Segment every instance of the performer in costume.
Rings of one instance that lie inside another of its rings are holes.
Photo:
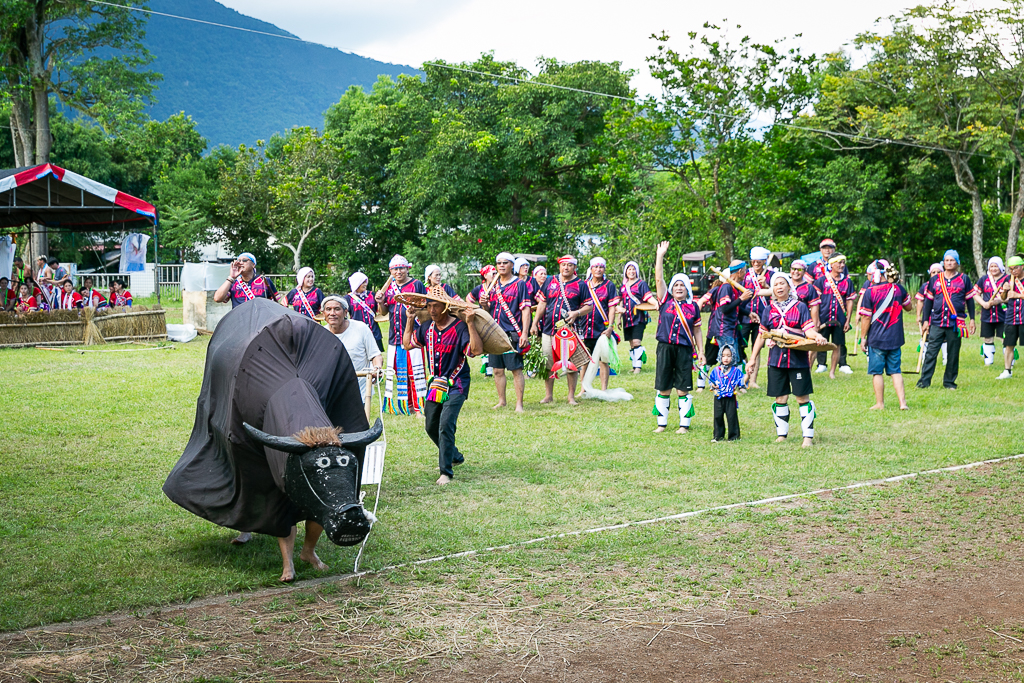
[[[549,370],[554,366],[553,350],[552,346],[557,322],[563,322],[576,328],[580,319],[589,314],[593,306],[588,287],[576,274],[578,260],[569,254],[558,259],[559,275],[548,278],[544,288],[538,295],[537,319],[532,326],[534,335],[539,331],[542,335],[542,350],[546,358]],[[575,397],[579,377],[578,372],[566,372],[568,388],[568,404],[579,405]],[[548,376],[545,380],[545,396],[540,403],[544,404],[553,402],[554,376]]]
[[[370,329],[366,324],[350,317],[349,304],[345,298],[333,294],[324,298],[323,307],[324,319],[328,330],[338,338],[346,348],[353,367],[356,372],[369,372],[371,382],[381,375],[383,366],[383,358]],[[367,377],[358,377],[360,396],[365,397]]]
[[[363,273],[358,271],[349,276],[350,293],[344,296],[349,305],[349,311],[351,319],[360,321],[369,327],[379,350],[384,351],[381,328],[375,318],[378,308],[374,293],[368,289],[368,277]]]
[[[470,303],[474,303],[479,304],[489,298],[491,289],[496,279],[496,268],[489,264],[480,269],[481,283],[473,288],[466,299]],[[480,370],[481,373],[488,377],[493,376],[493,370],[490,366],[489,361],[489,356],[485,354]]]
[[[848,366],[845,336],[851,325],[851,318],[856,297],[856,288],[846,272],[846,257],[838,253],[829,259],[829,272],[815,280],[815,290],[820,301],[819,308],[819,332],[838,346],[838,350],[833,352],[829,373],[830,378],[835,379],[836,369],[845,374],[852,374],[852,369]],[[817,373],[825,372],[827,355],[823,351],[817,355]]]
[[[43,311],[47,311],[52,310],[51,304],[46,298],[43,293],[43,291],[37,284],[34,279],[30,277],[24,284],[28,286],[30,295],[35,299],[38,310]]]
[[[1003,346],[1004,358],[1004,370],[996,379],[1008,379],[1012,377],[1015,347],[1019,344],[1024,345],[1024,259],[1016,255],[1007,260],[1007,265],[1009,269],[1009,280],[1003,284],[1003,296],[1007,307],[1004,324]]]
[[[287,305],[280,301],[276,288],[271,280],[263,275],[256,275],[257,264],[255,256],[247,252],[243,252],[231,263],[229,277],[220,286],[214,294],[214,300],[219,303],[231,302],[233,309],[246,302],[256,298],[266,298]]]
[[[87,276],[83,278],[83,285],[79,291],[82,297],[84,307],[92,308],[96,310],[103,309],[108,307],[107,299],[99,290],[94,287],[93,277]]]
[[[535,279],[530,276],[529,262],[524,258],[520,257],[515,259],[513,266],[513,271],[522,282],[526,283],[528,295],[532,307],[536,306],[536,293],[540,288]]]
[[[925,298],[925,291],[929,284],[931,278],[942,272],[943,268],[942,263],[933,263],[929,268],[928,277],[924,278],[915,297],[916,303],[916,316],[919,333],[921,337],[919,344],[919,353],[923,354],[927,354],[927,341],[923,324],[924,320],[922,315]],[[947,346],[944,342],[941,347],[943,365],[946,365],[947,359]]]
[[[455,443],[458,416],[469,392],[471,375],[466,358],[478,355],[483,352],[483,343],[474,326],[469,323],[472,309],[464,309],[462,320],[451,315],[447,304],[442,301],[430,301],[426,307],[432,320],[428,323],[418,324],[413,314],[406,317],[402,337],[403,348],[412,353],[425,351],[431,374],[430,387],[425,397],[425,428],[428,435],[437,446],[440,475],[436,483],[442,485],[449,484],[454,476],[453,466],[463,463],[465,458]],[[437,288],[432,294],[443,296],[443,291]]]
[[[830,238],[825,238],[820,242],[819,247],[821,259],[814,262],[811,272],[812,277],[816,280],[830,271],[829,261],[835,255],[837,248],[836,243]],[[849,271],[844,263],[843,270],[843,275],[849,276]]]
[[[19,295],[14,303],[13,310],[18,313],[25,313],[39,310],[37,299],[32,293],[28,284],[22,283],[19,288]]]
[[[643,303],[657,303],[657,299],[645,281],[641,279],[639,265],[634,261],[628,261],[623,272],[623,282],[620,292],[620,309],[622,313],[622,325],[624,338],[630,345],[629,355],[633,373],[639,374],[646,359],[646,351],[643,346],[643,339],[646,327],[650,320],[649,313],[636,307]]]
[[[403,255],[395,255],[388,264],[391,277],[388,285],[376,294],[377,304],[388,308],[390,323],[385,390],[384,411],[393,414],[422,414],[424,397],[427,390],[427,380],[423,354],[420,349],[403,347],[403,334],[409,314],[408,307],[398,302],[395,297],[399,293],[406,292],[427,293],[426,289],[422,282],[408,277],[411,265]]]
[[[761,346],[756,343],[759,335],[759,321],[765,310],[771,293],[767,283],[774,270],[766,266],[771,253],[763,247],[753,247],[750,252],[751,264],[742,283],[747,289],[756,293],[753,297],[740,306],[740,332],[739,337],[741,356],[733,359],[739,367],[745,349],[750,348],[746,369],[750,388],[760,388],[756,382],[759,371]]]
[[[547,270],[543,265],[538,265],[533,270],[531,279],[534,283],[534,287],[532,296],[534,309],[536,312],[536,306],[538,305],[540,293],[543,291],[548,279]],[[538,318],[535,315],[535,322]]]
[[[714,393],[714,432],[712,443],[720,442],[726,438],[726,423],[728,423],[728,441],[735,441],[740,439],[740,429],[738,419],[738,404],[736,393],[744,386],[744,374],[740,368],[733,364],[733,355],[731,347],[724,347],[720,354],[720,364],[712,370],[708,379]],[[758,333],[757,340],[763,339]]]
[[[716,284],[712,285],[704,295],[697,299],[696,303],[702,311],[710,310],[710,315],[708,319],[706,338],[704,344],[706,363],[699,369],[696,392],[701,393],[706,386],[706,376],[710,371],[710,365],[717,363],[719,348],[711,330],[719,328],[722,311],[714,306],[714,302],[722,285],[721,281],[716,281]]]
[[[429,290],[439,286],[444,290],[446,294],[454,299],[461,299],[454,288],[450,285],[441,281],[441,269],[437,264],[432,264],[427,266],[424,273],[425,278],[424,283]]]
[[[23,259],[19,256],[15,256],[13,260],[12,269],[12,284],[26,281],[32,277],[32,272],[30,267],[24,263]]]
[[[950,249],[945,252],[943,262],[943,272],[931,278],[925,291],[925,300],[922,312],[924,332],[927,336],[928,346],[917,387],[923,389],[929,387],[935,370],[940,343],[945,342],[948,349],[948,357],[943,379],[943,387],[956,390],[959,365],[959,358],[962,339],[975,332],[975,301],[967,295],[973,290],[969,275],[959,272],[960,258],[957,251]]]
[[[884,373],[891,377],[901,410],[908,410],[901,367],[901,348],[905,342],[902,313],[913,310],[912,298],[899,281],[899,271],[885,260],[877,260],[873,273],[881,273],[886,281],[868,287],[861,298],[861,304],[858,312],[861,329],[861,348],[868,356],[868,373],[872,378],[875,400],[872,410],[884,409]]]
[[[603,257],[595,257],[590,260],[589,276],[587,281],[592,307],[591,312],[582,319],[583,341],[588,350],[592,355],[599,336],[604,335],[611,341],[613,348],[618,341],[613,330],[620,301],[619,290],[615,283],[606,277],[607,264]],[[602,391],[607,391],[610,374],[610,364],[601,361],[599,368]],[[586,374],[586,368],[582,368],[581,373]]]
[[[75,291],[73,284],[69,278],[64,283],[57,300],[57,308],[61,310],[66,310],[81,309],[83,306],[83,299],[82,295]]]
[[[35,279],[37,285],[40,289],[41,298],[46,301],[46,309],[49,310],[53,308],[55,303],[56,290],[51,283],[53,275],[52,269],[48,265],[46,256],[39,256],[37,259],[37,273]]]
[[[121,307],[132,308],[132,293],[125,288],[125,283],[120,279],[115,279],[110,281],[110,288],[109,305],[113,307]]]
[[[6,277],[0,277],[0,311],[8,311],[13,310],[14,302],[17,298],[17,289],[11,286],[11,281]]]
[[[321,308],[324,298],[324,294],[320,288],[315,286],[315,274],[312,268],[302,266],[296,274],[296,287],[289,291],[285,297],[288,306],[300,314],[315,320],[321,314]]]
[[[713,344],[707,354],[708,365],[716,364],[719,351],[725,345],[733,346],[734,358],[739,358],[737,338],[739,329],[739,320],[740,306],[754,297],[754,292],[749,290],[741,293],[739,289],[728,281],[720,285],[712,296],[712,316],[709,322],[709,335]],[[745,261],[733,260],[729,266],[729,275],[734,282],[742,283],[746,277],[747,265]]]
[[[978,306],[982,309],[980,314],[981,322],[982,351],[985,366],[993,365],[995,356],[995,338],[1003,338],[1004,318],[1004,301],[997,296],[1007,279],[1006,270],[1001,257],[995,256],[988,260],[987,273],[981,277],[975,285],[970,295]]]
[[[515,412],[524,413],[523,401],[525,386],[523,355],[529,348],[529,332],[531,325],[531,304],[526,282],[515,275],[513,270],[514,260],[510,253],[502,252],[496,256],[497,273],[487,299],[481,301],[481,305],[498,324],[508,337],[513,350],[502,354],[488,354],[488,364],[493,373],[498,399],[495,409],[506,407],[507,371],[512,372],[516,404]]]
[[[672,390],[676,389],[679,412],[679,427],[675,434],[686,434],[695,413],[693,405],[693,363],[695,359],[699,365],[704,365],[704,350],[700,333],[700,307],[693,300],[693,288],[688,277],[683,273],[676,273],[666,288],[665,283],[665,254],[668,250],[669,242],[662,242],[658,247],[654,263],[654,279],[658,292],[658,329],[654,339],[658,339],[657,360],[654,376],[654,408],[652,412],[658,421],[654,433],[664,432],[668,425],[668,414],[672,401]]]
[[[810,366],[807,352],[783,348],[769,339],[768,374],[767,395],[776,399],[771,408],[777,431],[777,442],[785,441],[789,432],[790,411],[788,400],[791,394],[797,398],[804,448],[813,445],[815,409],[810,399],[813,389]],[[776,272],[772,277],[770,283],[773,294],[766,314],[761,323],[761,334],[773,331],[812,338],[819,343],[825,343],[825,339],[815,330],[808,307],[797,299],[794,286],[788,275]]]
[[[819,323],[819,312],[820,302],[813,281],[807,273],[807,264],[801,259],[796,259],[790,265],[790,278],[794,285],[797,299],[807,306],[817,330]],[[752,354],[759,354],[765,342],[764,338],[759,333],[754,343]],[[808,352],[808,362],[812,364],[816,356],[815,352]],[[757,386],[751,383],[750,388],[754,388]],[[762,316],[767,308],[762,310]],[[751,374],[748,369],[748,376]],[[770,304],[770,294],[768,301]]]

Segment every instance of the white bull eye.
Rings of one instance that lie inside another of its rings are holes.
[[[331,463],[329,457],[325,456],[322,456],[317,459],[316,463],[319,468],[325,468],[329,467]]]
[[[341,467],[346,467],[349,463],[349,456],[345,455],[340,455],[336,457],[337,464]]]

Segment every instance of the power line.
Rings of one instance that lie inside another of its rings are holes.
[[[809,127],[791,123],[776,122],[769,125],[857,141],[888,145],[899,145],[923,150],[957,154],[958,150],[900,139],[882,138]],[[273,33],[157,11],[99,0],[92,0],[97,4],[170,18],[273,37],[335,49],[335,47],[289,35]],[[520,83],[604,97],[636,103],[635,98],[577,88],[501,74],[494,74],[468,68],[434,62],[424,62],[424,65],[479,75],[491,78],[508,80]],[[690,109],[690,112],[703,116],[740,120],[746,117],[718,112]],[[995,156],[976,152],[971,155],[990,158],[1000,158]],[[0,127],[10,129],[9,125]]]

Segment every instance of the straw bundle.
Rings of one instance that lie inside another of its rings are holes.
[[[38,344],[100,344],[112,340],[141,339],[166,339],[165,311],[159,308],[149,309],[137,307],[131,310],[123,309],[41,311],[24,314],[0,313],[0,348],[34,346]]]
[[[94,309],[90,308],[83,309],[83,319],[85,326],[83,342],[86,345],[93,345],[104,344],[105,341],[97,326],[94,321],[95,315]]]
[[[8,347],[29,346],[42,343],[69,342],[82,343],[85,326],[79,311],[63,311],[47,312],[43,311],[19,315],[8,313],[0,314],[0,347]]]
[[[104,339],[109,340],[134,339],[149,339],[166,337],[165,311],[160,308],[146,309],[142,307],[136,307],[129,311],[125,309],[111,309],[97,312],[95,318],[96,327]]]

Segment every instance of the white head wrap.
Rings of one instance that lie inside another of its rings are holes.
[[[321,305],[325,305],[329,301],[335,301],[339,303],[343,309],[347,312],[349,311],[349,305],[347,301],[343,297],[336,295],[330,295],[325,297]]]
[[[542,271],[546,274],[547,270],[545,266],[541,264],[537,264],[539,265],[535,266],[532,272],[533,276],[536,277],[538,273]]]
[[[638,263],[634,261],[628,261],[625,265],[623,271],[623,282],[627,279],[626,273],[631,265],[635,268],[635,277],[640,280],[640,269]]]
[[[300,289],[302,287],[306,274],[313,274],[314,272],[312,268],[308,267],[303,267],[298,270],[296,275],[297,285]],[[314,278],[315,280],[315,273]]]
[[[774,290],[774,285],[777,279],[783,279],[789,286],[789,292],[787,300],[778,302],[784,306],[797,299],[795,287],[789,275],[778,271],[772,274],[770,282],[770,287]],[[774,300],[774,291],[772,297]]]
[[[943,267],[942,263],[933,263],[929,268],[929,274],[935,274],[942,271]]]
[[[436,272],[440,273],[441,271],[440,267],[435,264],[429,264],[425,270],[424,277],[425,281],[430,279],[432,273]]]
[[[750,256],[751,260],[763,260],[767,261],[770,256],[770,252],[766,248],[760,247],[753,247],[750,252]]]
[[[606,260],[601,257],[593,257],[590,261],[589,266],[592,267],[597,265],[606,266]]]
[[[870,264],[867,269],[868,278],[872,283],[876,284],[880,283],[885,276],[885,271],[890,265],[888,261],[884,259],[878,259]]]
[[[520,271],[523,266],[528,266],[530,262],[523,258],[520,257],[515,259],[513,267],[513,272],[518,276]]]
[[[368,276],[360,271],[357,271],[351,275],[348,279],[351,291],[356,291],[364,282],[368,282]]]
[[[989,269],[993,264],[997,264],[999,268],[1001,273],[1005,273],[1006,269],[1003,260],[998,256],[994,256],[989,259],[988,264]]]
[[[507,261],[513,264],[515,260],[512,254],[508,252],[500,252],[495,258],[495,263],[502,261]]]
[[[689,303],[693,301],[692,286],[691,281],[687,275],[683,273],[677,273],[672,277],[668,287],[668,292],[669,296],[673,295],[674,286],[677,282],[681,282],[684,284],[687,294],[684,302]]]
[[[410,262],[402,255],[396,255],[389,261],[389,269],[394,268],[401,267],[410,268],[411,266]]]

